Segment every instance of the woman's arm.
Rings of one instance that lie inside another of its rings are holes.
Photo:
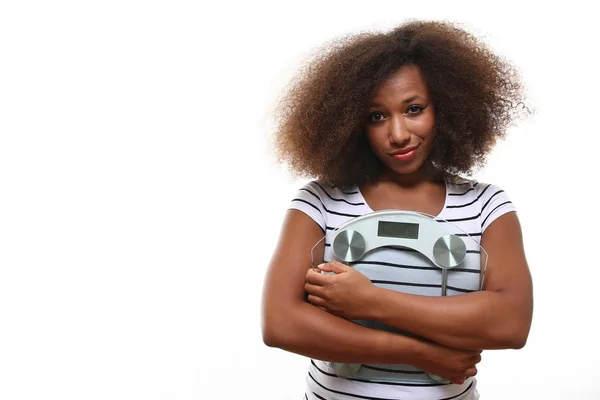
[[[304,301],[304,290],[305,276],[311,265],[310,250],[322,237],[323,233],[319,226],[301,211],[291,210],[286,215],[279,241],[269,267],[264,287],[262,313],[262,329],[264,342],[269,346],[277,347],[312,358],[328,361],[351,363],[386,363],[409,364],[458,383],[466,377],[476,374],[475,364],[480,360],[479,351],[460,351],[379,330],[369,329],[329,313]]]
[[[512,212],[500,217],[487,228],[482,237],[482,246],[488,253],[488,262],[483,291],[456,296],[440,297],[412,295],[379,288],[369,285],[347,266],[331,263],[324,265],[323,270],[336,272],[338,275],[323,275],[311,272],[307,273],[309,301],[337,315],[352,319],[367,319],[376,320],[453,348],[468,349],[487,349],[520,348],[524,346],[530,329],[533,307],[532,283],[523,248],[521,229],[516,213]]]
[[[264,287],[262,321],[263,339],[267,345],[277,347],[310,357],[329,361],[353,363],[357,362],[374,363],[404,363],[412,360],[413,354],[410,341],[385,332],[368,329],[339,317],[334,316],[304,301],[304,277],[311,264],[310,252],[312,248],[323,236],[323,232],[316,223],[300,211],[290,210],[286,216],[280,238],[269,267]]]

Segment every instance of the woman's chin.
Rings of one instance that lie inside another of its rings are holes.
[[[416,163],[412,163],[402,166],[395,165],[393,166],[387,166],[386,171],[388,173],[399,177],[420,176],[425,176],[425,167],[424,163],[420,163],[414,162]]]

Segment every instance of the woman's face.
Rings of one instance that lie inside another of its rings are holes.
[[[424,164],[432,150],[435,134],[435,115],[434,106],[430,98],[425,80],[418,67],[412,65],[408,65],[401,68],[393,74],[375,90],[369,110],[369,115],[366,127],[366,136],[372,150],[387,168],[385,172],[396,176],[409,174],[418,175],[424,172]]]

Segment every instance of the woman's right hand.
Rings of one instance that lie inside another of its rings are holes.
[[[431,374],[456,384],[462,384],[469,377],[475,376],[477,372],[476,364],[481,361],[481,350],[460,350],[447,347],[432,342],[422,343],[423,347],[415,363],[416,367]]]

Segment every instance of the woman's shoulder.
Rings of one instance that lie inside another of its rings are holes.
[[[326,214],[343,215],[360,215],[366,211],[364,208],[365,204],[364,200],[358,186],[345,187],[341,187],[318,180],[313,180],[305,183],[299,191],[299,195],[308,196],[311,201],[317,202],[321,210],[325,211]]]
[[[497,218],[511,211],[516,211],[516,208],[507,194],[503,189],[494,183],[484,182],[472,179],[463,179],[460,181],[455,181],[449,184],[448,194],[453,198],[453,208],[467,211],[469,208],[475,215],[476,219],[480,221],[482,232]]]
[[[325,231],[328,225],[337,226],[336,219],[362,215],[365,211],[364,206],[365,204],[357,187],[342,188],[334,185],[328,184],[318,180],[311,180],[303,184],[298,191],[291,203],[290,208],[296,209],[302,211],[310,216]]]
[[[473,196],[480,197],[484,195],[489,192],[494,192],[503,191],[499,186],[493,183],[480,181],[476,179],[459,178],[445,181],[447,185],[450,189],[450,194],[469,195]]]
[[[455,196],[459,195],[462,196],[466,196],[476,194],[478,187],[482,184],[476,180],[464,178],[458,178],[446,179],[445,183],[448,189],[449,195]]]
[[[336,201],[341,199],[346,200],[350,199],[359,195],[360,193],[357,186],[345,187],[343,188],[335,185],[329,184],[319,180],[310,180],[303,185],[299,190],[309,191],[322,200],[327,201]]]

